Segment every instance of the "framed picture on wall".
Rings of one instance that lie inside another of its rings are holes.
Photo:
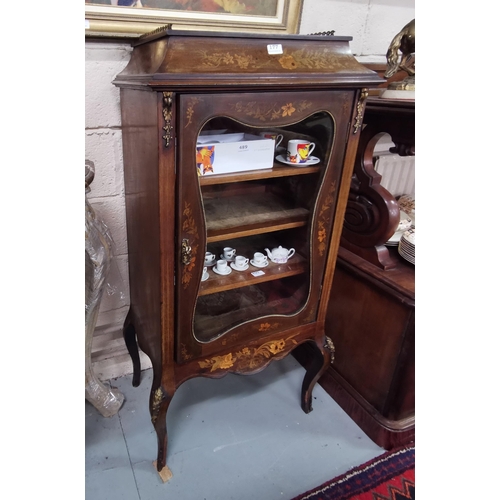
[[[303,0],[85,0],[85,28],[86,36],[118,37],[129,37],[134,38],[168,24],[172,24],[172,29],[187,29],[209,31],[229,31],[263,33],[298,33]]]

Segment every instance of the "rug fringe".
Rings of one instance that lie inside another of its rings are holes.
[[[292,500],[307,500],[316,495],[324,493],[329,489],[335,486],[341,485],[355,477],[379,466],[401,455],[415,450],[415,444],[407,445],[386,452],[358,466],[355,466],[345,473],[313,489],[307,491],[293,498]],[[400,470],[394,470],[393,476],[397,475],[403,471]],[[382,477],[380,483],[390,478],[389,476]]]

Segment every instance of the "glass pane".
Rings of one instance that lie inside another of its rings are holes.
[[[302,122],[277,129],[246,127],[229,119],[219,118],[210,121],[202,131],[204,137],[217,137],[221,134],[242,133],[258,136],[263,132],[271,132],[276,136],[284,136],[274,153],[275,157],[286,155],[286,145],[291,138],[306,139],[316,144],[314,155],[320,160],[313,165],[290,166],[275,160],[270,168],[239,172],[237,161],[234,172],[199,176],[206,227],[208,261],[196,305],[194,319],[194,335],[199,342],[209,342],[250,321],[276,315],[290,316],[299,313],[306,305],[311,284],[310,267],[310,230],[317,195],[328,159],[324,152],[330,151],[333,138],[333,120],[327,112],[312,115]],[[224,254],[225,249],[234,249],[231,254]],[[241,266],[236,263],[236,257],[242,258]]]
[[[199,297],[197,302],[195,318],[195,331],[200,342],[207,342],[220,336],[232,328],[252,319],[265,317],[271,315],[291,315],[299,311],[305,303],[308,292],[308,281],[305,274],[266,282]]]

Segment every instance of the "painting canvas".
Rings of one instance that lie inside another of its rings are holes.
[[[303,0],[85,0],[86,34],[97,36],[137,36],[168,24],[172,24],[173,29],[188,29],[274,33],[297,33]]]

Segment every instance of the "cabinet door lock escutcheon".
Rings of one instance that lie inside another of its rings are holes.
[[[183,239],[182,241],[181,254],[182,262],[185,266],[186,265],[190,264],[191,260],[191,256],[192,248],[189,244],[189,242],[187,239]]]

